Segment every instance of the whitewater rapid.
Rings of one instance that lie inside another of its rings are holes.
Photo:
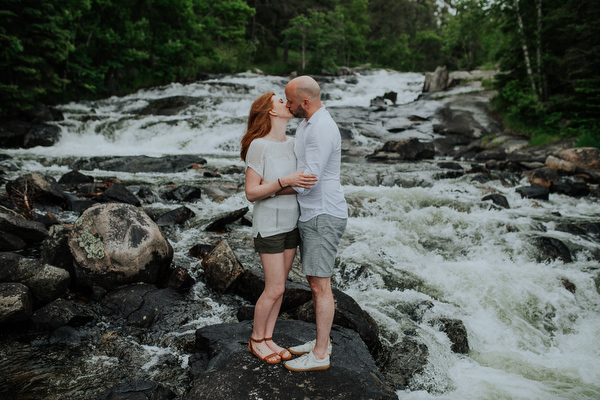
[[[429,349],[429,361],[424,371],[414,379],[409,390],[398,390],[399,399],[600,399],[600,308],[598,256],[600,249],[597,239],[576,236],[556,229],[561,223],[600,222],[598,200],[553,194],[547,202],[522,199],[513,187],[506,187],[497,179],[482,184],[471,180],[468,175],[452,179],[435,179],[437,160],[414,163],[385,164],[344,162],[342,183],[350,205],[350,219],[338,253],[339,263],[349,268],[367,265],[369,274],[358,280],[344,283],[342,289],[356,300],[381,326],[383,339],[392,344],[399,342],[407,325],[417,330],[418,337]],[[41,172],[58,178],[71,169],[66,165],[51,160],[100,156],[195,154],[205,157],[211,166],[243,165],[237,156],[247,114],[253,99],[270,89],[282,97],[287,78],[246,73],[187,84],[174,84],[98,101],[65,104],[59,107],[66,117],[59,124],[63,135],[55,146],[3,151],[12,156],[17,173]],[[356,76],[357,83],[347,83],[348,77],[337,77],[322,85],[327,107],[368,107],[372,99],[392,90],[398,93],[398,103],[409,106],[420,94],[424,75],[381,70]],[[189,206],[204,220],[193,222],[188,230],[171,232],[176,262],[186,263],[188,248],[209,237],[202,229],[202,222],[222,212],[251,206],[240,191],[219,204],[204,198]],[[452,353],[447,336],[426,322],[438,316],[462,320],[467,330],[470,352],[465,355]],[[543,235],[560,239],[572,250],[573,262],[538,262],[531,238]],[[234,308],[209,298],[208,290],[199,282],[194,294],[213,303],[212,312],[189,322],[189,332],[209,324],[234,321]],[[202,99],[175,116],[136,115],[153,100],[176,96],[188,96]],[[193,183],[202,181],[193,170],[174,174],[118,173],[120,180],[137,184]],[[411,187],[357,184],[358,177],[392,173],[419,184]],[[424,301],[432,302],[421,323],[408,321],[399,305]],[[421,283],[418,290],[388,288],[384,278],[389,275],[400,277],[407,274]],[[511,207],[504,210],[480,199],[491,192],[505,195]],[[145,369],[156,370],[162,349],[146,348]],[[247,262],[258,261],[242,239],[234,250]],[[251,235],[249,227],[235,226],[233,234],[242,237]],[[574,294],[563,287],[564,278],[576,286]],[[107,171],[84,171],[88,175],[105,176]],[[179,353],[182,371],[187,367],[186,357]],[[344,279],[338,274],[333,280],[341,285]],[[240,178],[233,178],[232,184],[240,184]]]

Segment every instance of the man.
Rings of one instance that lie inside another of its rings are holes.
[[[311,288],[315,310],[317,336],[315,340],[289,349],[291,353],[303,356],[284,363],[287,369],[295,371],[307,371],[329,369],[331,352],[330,333],[334,316],[334,300],[331,288],[331,279],[338,245],[346,227],[348,212],[340,181],[341,149],[341,137],[338,127],[320,100],[320,87],[314,79],[308,76],[300,76],[290,81],[285,88],[288,109],[296,118],[304,118],[297,129],[294,149],[297,157],[297,170],[317,176],[317,183],[309,189],[295,187],[300,208],[300,214],[298,225],[302,241],[301,248],[302,269]]]

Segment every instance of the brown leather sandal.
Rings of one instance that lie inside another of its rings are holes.
[[[282,349],[279,353],[278,355],[280,356],[281,360],[286,361],[291,359],[292,358],[292,354],[286,349]],[[273,338],[271,336],[270,338],[266,338],[263,340],[268,341],[272,341]],[[285,357],[284,354],[287,353],[287,354]]]
[[[269,364],[276,364],[281,362],[281,356],[280,356],[275,353],[270,354],[263,357],[257,352],[253,349],[252,343],[261,343],[265,341],[265,338],[258,340],[251,337],[250,336],[250,341],[248,347],[249,351],[257,357],[262,361]],[[276,357],[275,359],[273,358]]]

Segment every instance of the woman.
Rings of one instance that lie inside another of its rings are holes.
[[[300,240],[297,225],[299,210],[293,186],[309,188],[317,181],[315,176],[296,172],[296,158],[294,154],[294,139],[286,136],[286,125],[293,116],[286,106],[286,102],[271,91],[259,97],[252,105],[245,134],[241,141],[241,159],[246,162],[245,183],[245,191],[247,199],[254,203],[253,214],[253,233],[255,250],[259,253],[263,267],[265,278],[265,289],[256,303],[255,309],[253,329],[249,344],[249,350],[260,359],[270,364],[274,364],[291,358],[290,352],[274,343],[272,339],[273,332],[280,308],[287,278]]]

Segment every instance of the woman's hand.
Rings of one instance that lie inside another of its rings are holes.
[[[318,179],[317,179],[316,175],[310,174],[304,174],[304,171],[298,171],[293,173],[279,179],[283,187],[287,187],[291,186],[293,187],[310,188],[317,183]]]

